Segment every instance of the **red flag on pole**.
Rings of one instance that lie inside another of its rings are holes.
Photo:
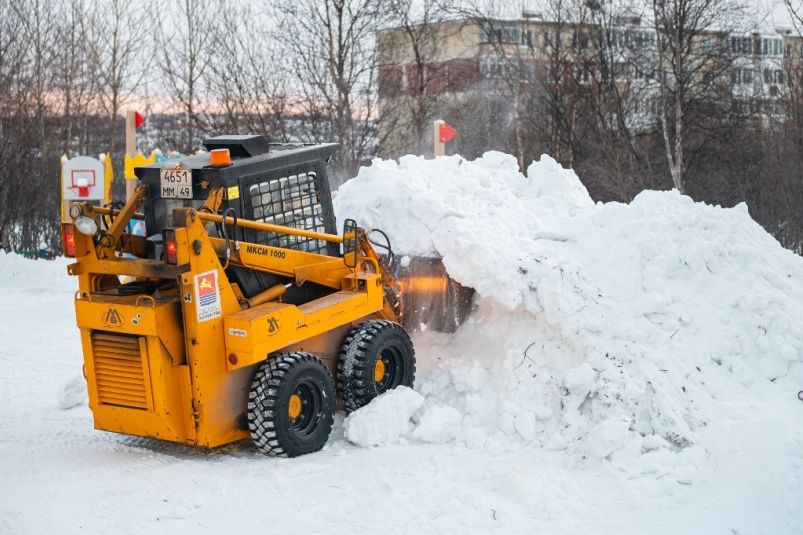
[[[144,123],[145,119],[139,112],[135,112],[135,129],[137,129]]]
[[[448,142],[450,140],[457,134],[456,130],[446,123],[440,124],[439,137],[439,141],[442,143]]]

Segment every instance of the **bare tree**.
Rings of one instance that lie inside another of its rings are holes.
[[[341,145],[335,162],[341,170],[341,177],[355,173],[358,165],[374,151],[376,99],[376,60],[374,45],[375,33],[384,15],[379,0],[276,0],[272,13],[278,21],[275,37],[284,47],[289,57],[294,84],[299,96],[298,115],[305,125],[306,134],[311,141],[336,141]]]
[[[449,68],[439,57],[444,45],[462,26],[446,20],[446,10],[441,3],[428,0],[421,3],[410,0],[385,0],[384,5],[391,26],[378,33],[377,42],[377,54],[379,61],[379,92],[384,98],[384,106],[380,111],[379,121],[385,126],[379,133],[379,146],[393,145],[395,151],[420,152],[431,146],[432,118],[439,106],[439,93],[450,84],[447,68],[456,69],[455,61]],[[458,73],[452,75],[453,80],[460,77]]]
[[[522,121],[522,85],[527,77],[526,67],[519,46],[519,35],[516,23],[500,17],[514,13],[505,2],[500,3],[493,0],[471,0],[453,7],[449,11],[462,18],[469,24],[479,26],[482,32],[481,54],[489,58],[495,65],[488,70],[493,70],[492,77],[500,82],[506,96],[510,98],[510,112],[512,116],[513,130],[515,142],[515,155],[520,167],[524,169],[524,125]]]
[[[25,247],[39,247],[39,241],[46,237],[49,225],[57,218],[43,214],[40,208],[57,205],[58,191],[56,187],[58,182],[55,176],[49,176],[57,167],[56,163],[45,158],[52,152],[51,138],[48,134],[50,117],[52,117],[55,105],[52,89],[56,84],[55,70],[59,45],[57,28],[58,16],[58,5],[44,0],[30,0],[19,4],[21,25],[18,29],[28,44],[28,81],[29,117],[35,125],[35,141],[27,147],[16,147],[26,153],[38,153],[42,157],[30,161],[26,172],[37,177],[26,186],[16,186],[16,223],[18,232],[19,244]],[[20,181],[21,170],[14,169],[15,180]]]
[[[661,165],[656,170],[652,160],[653,139],[656,128],[652,106],[657,90],[657,83],[653,75],[655,59],[656,37],[654,30],[642,25],[638,7],[626,1],[598,5],[587,11],[585,22],[575,29],[574,46],[578,62],[575,68],[582,82],[573,87],[579,94],[575,145],[578,153],[578,172],[582,173],[591,192],[600,199],[628,202],[644,189],[654,189],[663,187],[660,177]]]
[[[684,171],[687,161],[684,152],[688,135],[687,129],[691,118],[688,113],[696,101],[706,100],[711,94],[704,79],[715,79],[725,73],[731,65],[728,49],[728,35],[737,29],[743,6],[728,0],[653,0],[651,14],[658,39],[657,56],[660,104],[658,114],[661,123],[668,167],[675,187],[681,192],[685,192]]]
[[[798,0],[783,0],[786,6],[792,20],[793,25],[798,34],[799,35],[803,35],[803,3]]]
[[[293,138],[289,122],[292,107],[287,73],[283,66],[283,54],[272,38],[269,19],[249,6],[245,6],[239,11],[224,11],[218,33],[217,45],[209,67],[208,85],[211,97],[220,109],[213,129],[218,132],[260,133],[273,142],[290,142]]]
[[[160,18],[158,35],[160,62],[163,72],[163,83],[168,93],[179,107],[184,118],[182,124],[185,134],[175,141],[179,143],[181,149],[189,153],[193,152],[198,141],[196,130],[207,131],[206,118],[201,109],[200,101],[204,90],[205,77],[216,47],[219,22],[214,19],[222,12],[227,11],[228,3],[223,2],[215,3],[211,0],[175,0],[171,6],[174,17]]]
[[[21,213],[15,200],[19,197],[20,188],[19,175],[15,172],[26,160],[24,152],[20,150],[23,145],[35,140],[36,124],[32,117],[29,95],[31,80],[29,69],[29,58],[30,42],[25,33],[18,30],[29,25],[29,13],[26,6],[16,0],[0,0],[0,16],[4,22],[0,27],[0,120],[0,210],[0,240],[5,248],[12,248],[18,244],[15,225]]]
[[[142,36],[141,28],[151,26],[148,18],[149,6],[145,3],[122,0],[97,0],[90,18],[91,30],[87,34],[88,51],[93,75],[98,85],[98,103],[108,119],[109,132],[108,136],[109,150],[114,153],[117,147],[116,127],[122,108],[140,86],[149,70],[151,54],[148,54],[151,42]]]
[[[66,0],[62,5],[61,21],[58,26],[59,30],[59,39],[62,44],[59,48],[56,69],[58,79],[57,86],[63,97],[64,123],[65,121],[63,150],[68,153],[74,150],[81,154],[85,150],[87,119],[92,112],[92,103],[96,90],[90,64],[87,56],[86,35],[87,28],[84,23],[88,13],[85,0]],[[76,131],[80,140],[75,144]]]

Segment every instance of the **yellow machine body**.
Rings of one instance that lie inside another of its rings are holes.
[[[111,211],[115,218],[104,240],[74,232],[75,263],[67,267],[70,274],[78,277],[79,289],[75,298],[76,323],[80,329],[90,405],[96,429],[210,447],[226,444],[249,436],[247,416],[248,393],[258,364],[280,350],[304,350],[319,356],[334,375],[341,343],[355,323],[372,317],[397,321],[393,308],[386,302],[385,289],[391,282],[361,229],[355,250],[342,258],[242,242],[225,258],[226,241],[208,235],[207,224],[224,221],[222,217],[189,208],[176,209],[173,216],[176,248],[175,266],[160,260],[138,257],[145,248],[145,238],[125,233],[125,228],[147,194],[147,188],[141,185],[123,209]],[[234,283],[229,282],[224,269],[230,264],[292,278],[296,285],[309,281],[333,289],[333,293],[298,306],[281,302],[281,288],[266,297],[267,302],[253,306]],[[151,295],[118,295],[106,290],[120,285],[120,277],[148,280],[175,281],[171,288]],[[240,224],[267,231],[304,235],[305,231],[243,220]],[[83,216],[109,215],[110,209],[79,204]],[[345,237],[313,232],[316,239],[343,242]],[[209,195],[213,203],[221,194]]]

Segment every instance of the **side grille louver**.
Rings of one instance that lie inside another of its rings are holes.
[[[149,410],[146,370],[143,366],[143,356],[141,350],[139,337],[113,334],[102,332],[93,332],[92,337],[95,376],[99,403],[143,410]]]

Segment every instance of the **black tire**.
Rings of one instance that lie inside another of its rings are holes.
[[[347,409],[352,412],[367,404],[374,398],[382,393],[400,386],[412,387],[415,375],[415,360],[413,346],[408,333],[401,325],[390,321],[374,320],[360,324],[352,330],[344,341],[339,359],[337,384],[339,392]],[[377,360],[381,360],[384,373],[378,381]]]
[[[333,422],[335,407],[335,386],[330,373],[322,361],[312,354],[301,352],[279,353],[263,362],[256,374],[249,394],[248,413],[249,427],[254,441],[260,450],[272,456],[293,457],[320,450],[328,439]]]

